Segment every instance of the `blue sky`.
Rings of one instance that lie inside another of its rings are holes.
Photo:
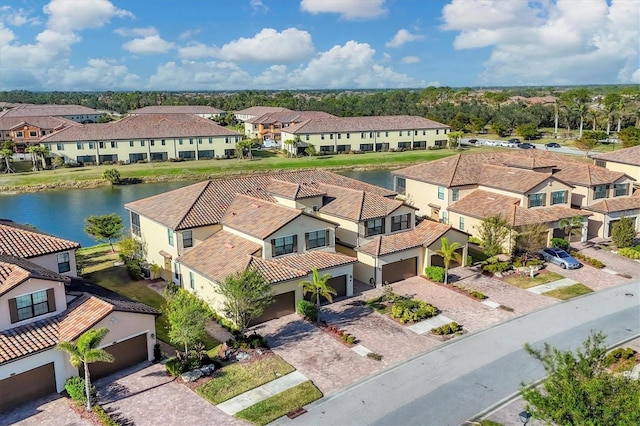
[[[0,3],[0,90],[225,90],[403,88],[434,86],[466,87],[471,86],[556,85],[640,83],[640,0],[187,0],[17,0]]]

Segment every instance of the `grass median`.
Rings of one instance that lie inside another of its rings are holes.
[[[566,300],[583,295],[588,294],[593,292],[593,290],[581,283],[577,283],[567,287],[562,287],[548,292],[542,293],[543,295],[555,298],[562,300]]]

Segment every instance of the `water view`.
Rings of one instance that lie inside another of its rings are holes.
[[[83,232],[84,220],[87,216],[115,213],[122,216],[127,226],[126,212],[123,206],[129,202],[179,188],[194,183],[191,181],[180,182],[154,183],[125,186],[110,186],[88,189],[69,190],[10,195],[0,195],[0,218],[8,219],[32,225],[41,230],[57,236],[79,242],[84,248],[97,243]],[[391,174],[387,171],[353,171],[340,173],[346,176],[387,188],[393,187]]]

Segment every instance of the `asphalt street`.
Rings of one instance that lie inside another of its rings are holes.
[[[517,392],[522,381],[530,383],[544,377],[544,369],[522,349],[527,342],[540,349],[546,341],[562,349],[577,348],[593,330],[600,330],[607,335],[607,343],[611,345],[640,335],[640,280],[629,284],[605,290],[552,306],[475,333],[457,338],[429,352],[420,355],[355,384],[347,389],[326,397],[307,407],[308,412],[293,420],[284,418],[276,424],[322,425],[458,425],[501,400]]]

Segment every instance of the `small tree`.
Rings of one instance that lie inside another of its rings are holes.
[[[509,237],[511,232],[511,227],[505,218],[500,215],[497,215],[484,218],[478,228],[478,236],[481,240],[481,246],[484,252],[487,256],[492,257],[503,252],[505,248],[503,248]]]
[[[611,234],[612,241],[618,248],[622,248],[629,247],[633,246],[635,237],[636,236],[635,223],[634,219],[627,217],[623,217],[614,223],[612,227],[612,236]]]
[[[51,165],[55,171],[56,168],[62,167],[64,164],[64,160],[63,158],[59,156],[54,156],[51,162]]]
[[[535,350],[529,344],[525,345],[526,351],[535,359],[542,363],[547,376],[540,387],[530,387],[522,382],[520,392],[526,403],[526,410],[531,413],[533,418],[557,425],[598,425],[607,426],[640,424],[640,381],[607,371],[605,360],[606,353],[605,336],[598,332],[593,332],[576,352],[562,351],[546,343],[543,350]]]
[[[462,262],[462,258],[460,254],[456,251],[460,246],[460,244],[456,242],[449,244],[448,240],[445,236],[440,239],[441,249],[435,251],[435,253],[443,258],[444,267],[445,269],[444,284],[447,285],[448,283],[448,271],[450,263],[453,260],[460,263]]]
[[[527,140],[532,140],[537,138],[539,133],[537,127],[535,123],[529,123],[520,125],[516,129],[516,133],[520,136]]]
[[[632,127],[628,127],[623,129],[618,132],[618,136],[622,142],[623,147],[626,148],[635,146],[640,145],[640,128]]]
[[[460,140],[464,134],[462,131],[454,131],[447,134],[448,138],[449,148],[451,149],[456,148],[460,148]]]
[[[594,149],[601,139],[605,139],[607,137],[606,132],[594,131],[585,131],[579,139],[575,141],[574,146],[580,150],[585,151],[585,157],[588,156],[589,152]]]
[[[85,389],[87,401],[87,411],[91,411],[91,389],[89,364],[96,362],[114,362],[114,357],[103,349],[98,349],[98,347],[109,331],[106,327],[87,331],[80,336],[76,342],[63,341],[58,343],[56,348],[64,351],[68,353],[70,357],[70,364],[77,368],[84,366]]]
[[[314,145],[309,143],[305,149],[305,153],[310,157],[316,155],[316,149]]]
[[[312,301],[315,299],[318,314],[316,320],[318,324],[320,321],[320,302],[322,296],[330,302],[334,301],[333,300],[332,296],[337,295],[337,291],[328,285],[328,280],[331,279],[331,274],[325,274],[320,276],[316,267],[313,267],[312,272],[312,280],[301,281],[299,285],[303,288],[303,295],[309,294]]]
[[[515,243],[516,251],[526,255],[532,253],[540,251],[547,244],[548,228],[543,224],[526,224],[516,228],[516,241]]]
[[[571,235],[582,235],[583,217],[584,216],[579,215],[569,218],[564,218],[559,221],[559,227],[564,230],[565,235],[565,239],[570,243]]]
[[[129,262],[135,259],[144,259],[146,256],[147,248],[147,244],[133,237],[128,237],[122,239],[118,244],[119,254],[120,258],[125,262]]]
[[[163,308],[163,312],[166,316],[169,323],[169,338],[171,342],[179,345],[183,345],[185,354],[188,354],[188,347],[198,342],[204,335],[206,322],[210,315],[209,310],[205,305],[203,301],[185,290],[179,288],[174,290],[167,288],[164,293],[166,302]]]
[[[102,177],[106,180],[110,182],[111,184],[118,183],[121,181],[121,177],[120,173],[117,169],[113,168],[115,169],[108,169],[104,171]]]
[[[108,241],[111,247],[112,253],[114,250],[113,241],[121,237],[124,228],[123,225],[122,218],[114,213],[108,215],[92,216],[85,219],[85,232],[98,242]]]
[[[225,315],[231,319],[239,329],[240,333],[243,335],[253,319],[258,318],[270,304],[274,302],[273,293],[273,289],[270,282],[255,268],[249,268],[241,272],[227,277],[224,282],[218,285],[218,291],[225,299],[223,306]]]

